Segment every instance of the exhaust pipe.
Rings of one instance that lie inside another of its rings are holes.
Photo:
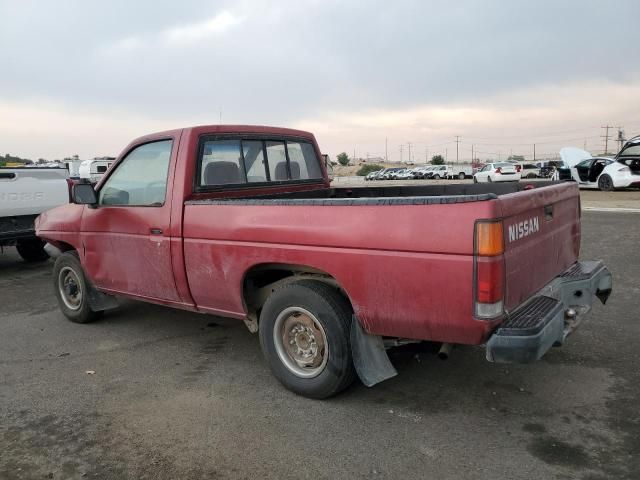
[[[62,254],[62,252],[60,249],[49,243],[46,243],[44,247],[45,252],[52,258],[56,258]]]
[[[454,346],[450,343],[443,343],[440,348],[437,355],[439,359],[443,360],[447,360],[448,359],[450,354],[453,347]]]

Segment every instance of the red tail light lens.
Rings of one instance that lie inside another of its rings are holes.
[[[517,173],[521,172],[521,167],[520,165],[516,165],[516,172],[519,172]]]
[[[477,302],[488,304],[494,304],[503,300],[504,293],[504,263],[502,259],[490,258],[480,258],[477,263],[477,293],[476,298]]]
[[[495,171],[495,173],[502,173],[502,171],[500,167],[498,167]]]

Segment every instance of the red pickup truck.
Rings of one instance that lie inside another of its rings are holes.
[[[245,126],[204,126],[163,132],[140,138],[129,144],[97,186],[75,184],[72,203],[46,212],[37,219],[37,234],[48,242],[47,251],[56,258],[53,281],[61,310],[72,321],[83,323],[96,319],[103,310],[116,306],[115,296],[123,296],[172,307],[244,320],[251,331],[259,333],[261,347],[274,375],[288,388],[308,397],[325,398],[343,390],[358,376],[368,387],[396,374],[384,348],[417,341],[441,342],[445,349],[454,344],[485,345],[487,360],[498,362],[529,362],[539,359],[552,345],[561,345],[597,297],[604,303],[612,290],[611,274],[600,261],[578,261],[580,242],[580,204],[577,184],[556,182],[332,188],[316,141],[311,133],[289,129]]]

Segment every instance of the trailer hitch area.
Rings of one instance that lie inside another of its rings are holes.
[[[355,316],[353,316],[350,335],[352,355],[355,369],[360,379],[366,387],[370,387],[374,385],[397,375],[397,372],[391,363],[386,352],[382,337],[368,334],[364,330]]]

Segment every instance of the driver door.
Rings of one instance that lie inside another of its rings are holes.
[[[85,206],[82,221],[83,264],[87,273],[97,287],[102,290],[166,302],[176,302],[180,300],[175,284],[171,262],[170,217],[172,184],[170,171],[175,162],[178,139],[165,138],[134,146],[109,174],[108,178],[98,187],[98,206]]]
[[[574,175],[574,179],[579,183],[588,183],[589,179],[589,173],[592,165],[594,161],[593,159],[587,159],[577,164],[572,170],[575,170]]]

